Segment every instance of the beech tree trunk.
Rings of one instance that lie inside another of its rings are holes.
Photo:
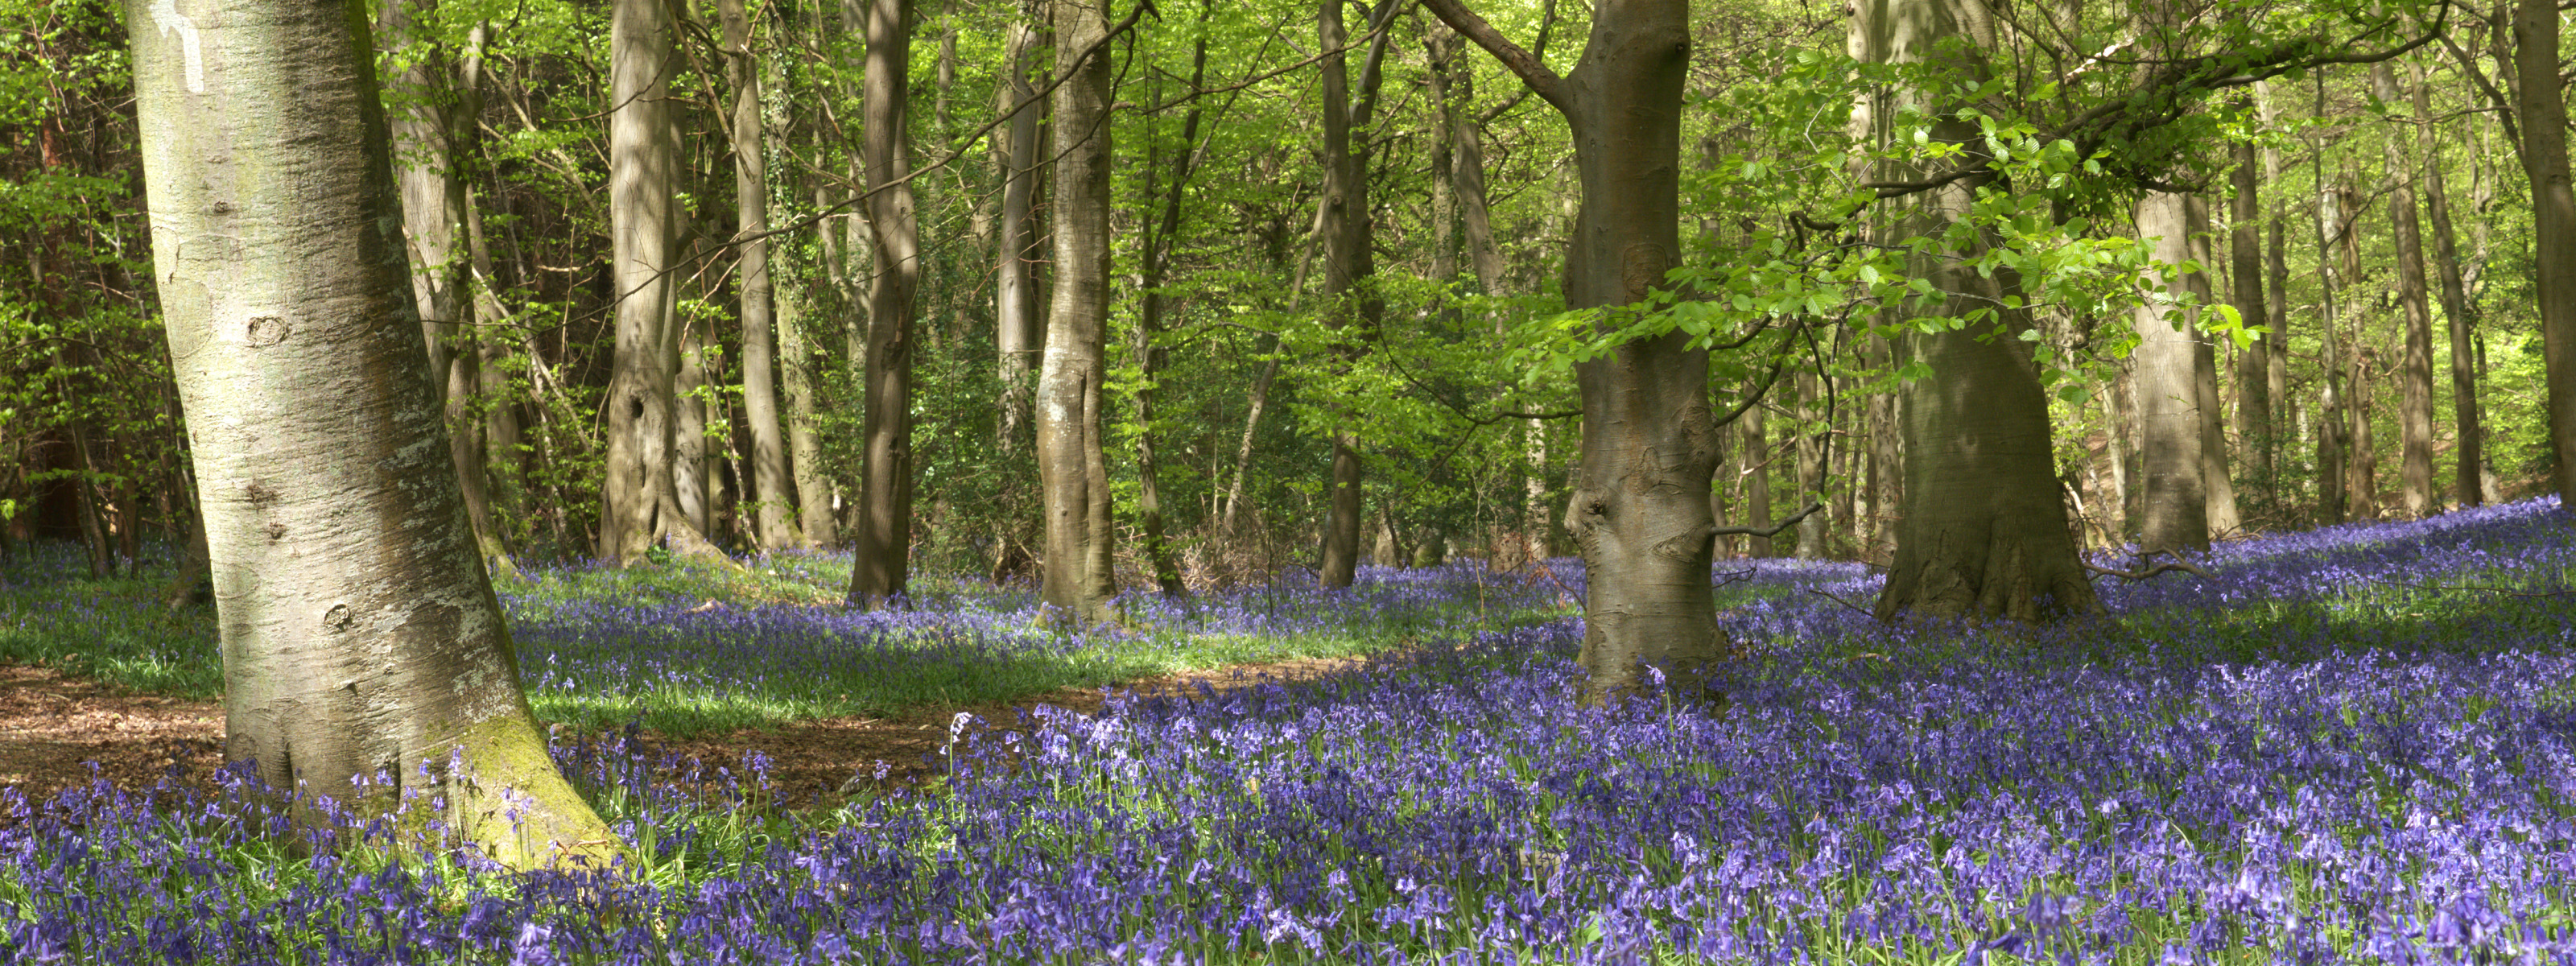
[[[2347,519],[2344,423],[2342,398],[2343,361],[2339,346],[2337,293],[2341,283],[2337,276],[2333,246],[2344,225],[2339,193],[2322,178],[2322,151],[2311,153],[2318,191],[2317,232],[2319,259],[2320,310],[2319,314],[2321,403],[2317,415],[2317,474],[2319,494],[2317,517],[2319,524],[2336,524]],[[2323,71],[2318,72],[2318,110],[2323,111]]]
[[[2486,461],[2475,367],[2474,325],[2476,309],[2468,297],[2452,224],[2425,72],[2420,62],[2416,65],[2412,95],[2420,156],[2425,159],[2425,208],[2433,231],[2436,267],[2441,286],[2440,296],[2447,327],[2456,435],[2454,489],[2461,508],[2481,506],[2486,500],[2482,473]]]
[[[1639,687],[1641,666],[1654,667],[1687,694],[1699,669],[1730,654],[1715,626],[1711,573],[1713,536],[1708,491],[1720,448],[1707,385],[1709,357],[1675,333],[1626,343],[1576,368],[1584,415],[1581,464],[1566,520],[1583,550],[1588,583],[1585,637],[1578,658],[1587,675],[1586,696],[1597,701]],[[1493,54],[1568,119],[1582,185],[1580,211],[1570,240],[1563,288],[1569,307],[1603,309],[1603,325],[1618,325],[1624,311],[1660,285],[1678,257],[1678,179],[1682,93],[1691,47],[1687,0],[1604,0],[1595,7],[1586,49],[1571,74],[1561,77],[1455,0],[1425,0],[1440,19]]]
[[[2200,550],[2208,547],[2207,499],[2200,459],[2200,410],[2194,373],[2195,315],[2173,301],[2152,298],[2137,309],[2135,319],[2140,341],[2134,352],[2134,398],[2144,494],[2138,547],[2145,554],[2166,550]],[[2155,191],[2137,203],[2135,214],[2138,234],[2153,239],[2155,259],[2170,266],[2189,260],[2185,221],[2185,195]],[[2164,294],[2173,300],[2186,296],[2189,290],[2180,273],[2168,270],[2160,282]]]
[[[1112,529],[1109,483],[1105,464],[1102,411],[1110,246],[1111,163],[1110,66],[1106,48],[1084,57],[1107,32],[1106,0],[1054,0],[1053,11],[1058,73],[1064,80],[1051,95],[1054,169],[1052,248],[1055,278],[1036,393],[1036,449],[1041,479],[1046,530],[1042,600],[1068,618],[1085,622],[1101,620],[1116,589],[1110,554]]]
[[[762,552],[803,545],[802,535],[790,524],[791,486],[779,413],[768,240],[767,185],[764,154],[766,144],[760,64],[750,46],[751,22],[742,0],[719,0],[719,9],[734,100],[730,119],[735,173],[738,280],[743,346],[742,367],[743,409],[751,440],[749,495],[753,508],[747,530],[754,548]]]
[[[2296,403],[2289,390],[2288,305],[2289,282],[2286,255],[2286,228],[2288,221],[2284,191],[2277,190],[2282,178],[2278,144],[2268,141],[2263,148],[2264,181],[2273,187],[2264,264],[2267,301],[2266,318],[2272,331],[2261,337],[2267,348],[2267,394],[2273,406],[2273,481],[2271,485],[2272,510],[2277,514],[2288,506],[2288,490],[2279,480],[2280,454],[2291,441]],[[2255,92],[2260,120],[2266,130],[2278,130],[2267,82],[2257,82]]]
[[[1757,403],[1745,411],[1735,422],[1743,438],[1742,466],[1739,472],[1745,488],[1748,520],[1752,526],[1767,527],[1773,518],[1770,470],[1771,447],[1766,433],[1768,417],[1764,405]],[[1757,558],[1775,556],[1775,542],[1773,537],[1750,535],[1747,539],[1747,554]]]
[[[1826,477],[1825,441],[1832,428],[1825,424],[1819,379],[1813,372],[1801,369],[1796,378],[1799,431],[1795,441],[1796,475],[1799,491],[1795,505],[1803,507],[1811,501],[1822,500]],[[1803,560],[1823,560],[1827,555],[1825,545],[1830,522],[1825,511],[1807,515],[1795,528],[1796,539],[1795,558]],[[1770,520],[1755,521],[1755,526],[1769,526]]]
[[[908,99],[912,0],[869,0],[866,21],[864,167],[871,195],[866,203],[874,270],[869,294],[862,433],[864,444],[863,482],[854,523],[854,562],[847,598],[855,606],[872,607],[906,594],[914,483],[910,409],[917,290],[920,272],[918,231],[911,188],[901,183],[909,174]]]
[[[2402,139],[2392,136],[2385,141],[2384,156],[2390,181],[2388,210],[2398,266],[2398,298],[2403,312],[2405,340],[2398,374],[2402,392],[2400,415],[2402,498],[2406,514],[2418,518],[2440,511],[2440,500],[2434,479],[2433,436],[2432,326],[2421,235],[2414,195],[2414,173]],[[2371,76],[2374,93],[2386,105],[2400,104],[2401,96],[2392,66],[2384,61],[2373,66]]]
[[[2256,168],[2257,150],[2252,141],[2238,141],[2231,145],[2230,248],[2231,300],[2246,328],[2282,324],[2268,314],[2261,241],[2260,174]],[[2252,482],[2259,492],[2257,506],[2267,512],[2279,502],[2275,472],[2275,436],[2270,388],[2271,338],[2268,334],[2259,337],[2240,355],[2236,375],[2237,402],[2236,421]]]
[[[999,95],[1002,111],[1021,106],[997,133],[997,158],[1003,170],[997,253],[997,351],[1002,389],[999,442],[1006,452],[1020,450],[1031,419],[1031,381],[1045,336],[1038,282],[1039,251],[1034,202],[1038,177],[1039,127],[1044,104],[1028,81],[1038,44],[1037,27],[1021,20],[1010,27],[1006,47],[1008,78]]]
[[[2025,311],[2004,311],[1995,324],[1907,336],[1902,351],[1928,366],[1932,376],[1906,384],[1901,417],[1905,425],[1903,505],[1894,560],[1875,613],[1882,621],[1909,614],[1929,617],[1988,616],[2030,620],[2099,610],[2087,572],[2081,568],[2055,471],[2046,397],[2021,335],[2032,323]],[[1851,48],[1857,59],[1878,63],[1916,62],[1938,55],[1944,40],[1966,41],[1960,52],[1970,73],[1984,72],[1981,51],[1994,43],[1993,14],[1981,0],[1862,0],[1853,9]],[[2007,271],[1988,276],[1954,268],[1943,254],[1927,254],[1909,269],[1952,296],[1942,311],[1955,316],[2018,294],[2018,281]],[[1961,181],[1915,196],[1902,234],[1938,236],[1967,211],[1977,185]],[[1948,116],[1934,126],[1931,137],[1964,145],[1978,136],[1974,123]]]
[[[472,401],[482,384],[476,304],[470,295],[470,261],[466,233],[468,183],[461,168],[470,152],[479,98],[459,78],[446,51],[421,34],[413,19],[434,9],[431,0],[398,0],[384,4],[379,20],[391,57],[400,67],[385,89],[391,132],[404,211],[406,248],[433,384],[442,390],[442,412],[449,421],[451,447],[460,489],[481,555],[497,563],[507,559],[492,518],[483,425],[473,418]]]
[[[1376,94],[1387,33],[1378,31],[1370,44],[1356,87],[1348,82],[1345,58],[1340,52],[1326,53],[1320,64],[1324,167],[1323,204],[1324,290],[1328,324],[1340,334],[1339,363],[1345,367],[1366,351],[1364,345],[1375,337],[1383,302],[1369,289],[1374,272],[1374,229],[1369,194],[1367,152],[1352,148],[1352,130],[1365,131]],[[1346,425],[1333,432],[1329,501],[1317,579],[1325,587],[1348,587],[1354,579],[1363,519],[1363,466],[1352,431]],[[1317,0],[1319,49],[1335,52],[1348,43],[1340,9],[1344,0]],[[1371,26],[1395,8],[1389,0],[1379,0]]]
[[[2522,138],[2521,158],[2531,189],[2533,216],[2533,279],[2541,324],[2553,469],[2551,484],[2560,497],[2562,512],[2576,512],[2576,185],[2571,185],[2567,140],[2566,106],[2559,70],[2561,20],[2554,0],[2517,0],[2512,23],[2518,92],[2516,111]]]
[[[672,265],[678,215],[674,193],[680,162],[668,80],[677,67],[675,27],[668,5],[657,0],[615,0],[611,8],[609,145],[610,277],[615,293],[616,332],[606,404],[608,418],[599,552],[602,559],[619,565],[636,563],[677,513],[676,505],[665,509],[665,495],[673,493],[675,398]]]
[[[224,671],[227,758],[251,761],[272,787],[348,796],[354,778],[389,773],[397,786],[444,798],[448,827],[512,868],[606,859],[620,849],[615,837],[556,772],[521,691],[511,640],[472,540],[406,274],[402,213],[360,5],[246,1],[198,18],[136,1],[126,12],[164,327],[187,420],[211,562]]]
[[[2200,423],[2199,451],[2206,502],[2206,519],[2211,535],[2231,534],[2242,526],[2228,461],[2223,397],[2219,389],[2215,342],[2196,325],[2186,331],[2192,341],[2196,413]],[[2184,211],[2187,250],[2195,263],[2204,267],[2216,264],[2207,198],[2196,193],[2185,196]],[[2183,281],[2200,306],[2216,304],[2216,294],[2206,269],[2186,275]]]

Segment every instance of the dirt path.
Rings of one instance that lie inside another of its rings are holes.
[[[183,760],[188,773],[203,777],[222,763],[223,712],[220,703],[125,693],[107,685],[36,666],[0,665],[0,787],[14,787],[34,799],[91,780],[93,762],[99,775],[128,790],[146,788]],[[886,785],[908,785],[931,773],[923,758],[946,742],[949,725],[958,712],[972,712],[987,722],[980,730],[1015,727],[1021,710],[1049,704],[1089,714],[1102,706],[1111,688],[1067,689],[1017,702],[919,708],[886,718],[838,718],[675,740],[647,735],[654,746],[713,765],[736,766],[746,752],[757,750],[772,756],[771,782],[784,802],[806,802],[838,792],[854,775],[887,765]],[[1116,688],[1146,694],[1196,694],[1201,685],[1224,691],[1268,681],[1306,680],[1361,663],[1358,657],[1245,665],[1130,682]]]

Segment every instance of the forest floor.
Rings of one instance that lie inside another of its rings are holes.
[[[1364,662],[1366,658],[1308,658],[1249,664],[1142,679],[1105,687],[1071,688],[1015,702],[915,707],[888,717],[842,717],[672,740],[645,730],[647,741],[664,752],[714,765],[733,765],[755,750],[770,757],[771,789],[787,802],[812,801],[836,793],[854,775],[887,765],[882,785],[913,785],[935,773],[932,759],[949,739],[948,729],[959,713],[975,714],[974,732],[1021,730],[1033,720],[1026,712],[1050,705],[1090,715],[1116,694],[1173,696],[1316,678]],[[223,762],[223,709],[220,702],[133,693],[105,683],[39,666],[0,664],[0,787],[12,787],[36,800],[100,777],[127,791],[148,788],[174,767],[202,784]]]

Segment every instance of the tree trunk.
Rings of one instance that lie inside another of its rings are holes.
[[[2246,328],[2281,325],[2268,314],[2261,243],[2261,214],[2256,146],[2250,141],[2237,141],[2231,147],[2232,160],[2229,234],[2232,302]],[[2240,356],[2236,374],[2238,432],[2257,497],[2258,512],[2268,515],[2278,501],[2274,456],[2275,445],[2270,388],[2271,336],[2267,334],[2257,337]]]
[[[1803,506],[1822,499],[1826,476],[1825,443],[1832,427],[1825,424],[1818,376],[1811,371],[1801,370],[1796,377],[1799,431],[1795,441],[1796,476],[1800,493],[1794,505]],[[1822,560],[1827,556],[1825,544],[1830,522],[1822,512],[1807,515],[1796,527],[1795,558],[1802,560]],[[1767,527],[1771,522],[1766,518],[1754,525]]]
[[[2054,469],[2047,399],[2020,335],[2031,327],[2026,311],[2004,311],[1998,323],[1908,336],[1903,350],[1934,375],[1907,383],[1902,407],[1905,432],[1904,500],[1894,561],[1874,613],[1884,621],[1908,613],[1923,616],[1994,616],[2024,621],[2099,610],[2086,572],[2081,569]],[[1965,56],[1969,68],[1983,72],[1981,50],[1994,45],[1993,13],[1979,0],[1863,0],[1853,8],[1851,48],[1859,60],[1882,63],[1920,61],[1935,56]],[[1953,267],[1951,252],[1920,257],[1909,270],[1952,295],[1943,313],[1956,315],[2018,295],[2018,282],[2006,271],[1987,276]],[[1915,199],[1904,234],[1937,237],[1967,211],[1977,185],[1956,181]],[[1957,145],[1977,137],[1975,124],[1951,116],[1936,124],[1930,136]],[[1956,55],[1938,53],[1940,44],[1955,39],[1969,43]]]
[[[2576,186],[2571,186],[2567,141],[2567,113],[2559,70],[2560,26],[2558,7],[2554,0],[2517,0],[2512,23],[2518,91],[2516,114],[2522,135],[2521,157],[2531,188],[2534,246],[2532,274],[2540,318],[2547,385],[2553,487],[2560,497],[2562,512],[2576,512]]]
[[[1044,105],[1028,81],[1039,42],[1037,28],[1029,22],[1014,22],[1008,34],[1006,59],[1010,74],[999,95],[1004,112],[1022,104],[995,138],[1003,185],[997,254],[997,351],[1002,392],[999,443],[1005,452],[1015,452],[1027,445],[1024,437],[1031,422],[1031,376],[1035,371],[1045,335],[1038,281],[1040,259],[1034,201],[1038,178],[1039,124]]]
[[[2135,312],[2139,343],[2134,352],[2134,402],[2142,463],[2143,508],[2138,545],[2141,553],[2207,549],[2209,536],[2206,493],[2200,457],[2201,434],[2197,388],[2193,372],[2196,332],[2192,314],[2171,301],[2150,299]],[[2136,204],[2136,222],[2139,235],[2153,240],[2155,258],[2169,267],[2189,260],[2184,194],[2153,192]],[[2189,292],[2179,270],[2162,269],[2163,294],[2178,300]]]
[[[918,230],[910,188],[899,183],[909,175],[908,101],[911,0],[867,0],[864,163],[871,196],[866,203],[874,270],[869,296],[862,431],[865,450],[862,488],[855,522],[853,571],[847,597],[854,606],[871,607],[906,594],[912,517],[913,471],[911,399],[916,295],[920,275]]]
[[[520,689],[510,637],[472,542],[406,276],[401,210],[361,12],[356,4],[248,2],[204,23],[139,3],[127,12],[163,319],[189,427],[212,564],[225,683],[227,758],[252,761],[272,787],[345,795],[355,779],[389,773],[397,785],[443,797],[448,827],[513,868],[606,859],[619,848],[612,833],[556,773]]]
[[[753,548],[761,552],[799,545],[802,541],[789,522],[791,503],[787,456],[779,415],[772,302],[773,284],[768,255],[767,183],[764,154],[766,144],[760,64],[750,47],[751,22],[742,0],[720,0],[718,5],[734,98],[730,121],[735,172],[738,279],[743,346],[742,355],[743,410],[752,446],[749,487],[753,510],[748,530]]]
[[[1773,517],[1770,471],[1771,448],[1767,435],[1767,412],[1760,402],[1745,410],[1735,423],[1743,438],[1740,475],[1745,488],[1747,517],[1753,526],[1768,527]],[[1756,559],[1775,556],[1775,538],[1750,534],[1747,539],[1747,553]]]
[[[2318,189],[2317,232],[2319,259],[2320,310],[2319,314],[2321,402],[2317,415],[2317,473],[2319,493],[2317,519],[2320,524],[2338,524],[2347,519],[2346,476],[2341,390],[2343,361],[2338,342],[2337,293],[2341,283],[2337,276],[2333,247],[2345,220],[2340,211],[2340,193],[2327,184],[2322,174],[2322,149],[2311,151],[2314,179]],[[2317,76],[2317,109],[2321,117],[2324,107],[2322,69]]]
[[[2373,380],[2379,370],[2377,353],[2370,347],[2359,344],[2357,339],[2349,355],[2351,374],[2348,383],[2351,387],[2349,437],[2350,444],[2348,465],[2350,476],[2348,486],[2353,517],[2364,520],[2376,519],[2379,515],[2375,429],[2372,419],[2376,390]]]
[[[1328,52],[1320,63],[1324,168],[1323,203],[1324,291],[1328,324],[1339,334],[1339,364],[1346,367],[1365,351],[1363,344],[1374,339],[1383,303],[1371,288],[1374,273],[1373,232],[1366,150],[1352,148],[1352,130],[1365,130],[1374,101],[1387,34],[1379,31],[1371,42],[1356,90],[1347,82],[1345,57],[1337,51],[1347,43],[1341,12],[1342,0],[1317,0],[1319,48]],[[1346,426],[1335,429],[1330,472],[1331,487],[1317,580],[1324,587],[1348,587],[1352,582],[1358,557],[1363,508],[1363,467],[1352,431]],[[1374,20],[1393,12],[1394,4],[1380,0]],[[1345,412],[1336,421],[1346,423],[1356,415]],[[1356,341],[1348,330],[1357,329]]]
[[[443,410],[449,422],[453,461],[477,545],[487,559],[506,556],[492,518],[483,425],[472,419],[472,397],[481,387],[478,323],[469,291],[470,260],[466,235],[468,183],[462,170],[479,102],[474,91],[457,83],[444,51],[420,33],[413,19],[435,8],[429,0],[401,0],[384,4],[379,25],[402,68],[387,85],[386,99],[398,107],[388,117],[406,225],[406,248],[433,384],[443,389]]]
[[[708,414],[705,392],[709,382],[705,368],[705,344],[702,320],[675,320],[681,331],[674,382],[675,399],[673,441],[672,481],[680,517],[702,534],[713,533],[714,501],[709,471]]]
[[[2392,136],[2385,141],[2384,154],[2390,184],[2388,210],[2398,266],[2398,294],[2405,325],[2404,351],[2398,373],[2402,389],[2400,419],[2402,455],[2401,480],[2405,513],[2417,519],[2440,511],[2440,498],[2434,481],[2433,428],[2432,328],[2421,235],[2414,195],[2414,174],[2401,138]],[[2372,66],[2371,76],[2374,93],[2385,105],[2399,104],[2401,96],[2392,66],[2384,61]]]
[[[2212,535],[2232,533],[2240,528],[2241,521],[2227,457],[2228,449],[2225,434],[2224,399],[2219,387],[2214,341],[2195,325],[2186,330],[2192,341],[2196,413],[2199,420],[2199,453],[2206,504],[2206,522]],[[2187,248],[2193,261],[2203,267],[2217,264],[2211,242],[2212,230],[2206,197],[2195,193],[2185,196],[2184,213]],[[2217,303],[2210,277],[2206,270],[2186,274],[2183,280],[2198,305],[2207,306]]]
[[[670,274],[678,217],[674,194],[680,162],[668,81],[678,65],[670,6],[657,0],[615,0],[611,10],[609,180],[611,239],[611,284],[615,292],[616,333],[606,405],[608,419],[599,554],[617,565],[637,562],[677,511],[661,512],[663,495],[672,492],[675,404],[670,325],[674,296]]]
[[[1575,368],[1584,413],[1580,468],[1566,519],[1584,553],[1588,583],[1585,638],[1578,655],[1589,699],[1602,700],[1640,686],[1640,664],[1656,668],[1687,694],[1701,667],[1728,656],[1714,622],[1711,571],[1714,526],[1707,496],[1719,449],[1708,389],[1708,356],[1680,333],[1628,342]],[[1493,54],[1566,117],[1575,148],[1582,203],[1569,245],[1563,290],[1570,308],[1603,308],[1603,326],[1619,326],[1628,306],[1646,298],[1678,259],[1678,179],[1682,93],[1690,54],[1689,5],[1681,0],[1605,0],[1596,6],[1585,50],[1572,74],[1561,77],[1453,0],[1426,0],[1442,20]]]
[[[2271,330],[2261,338],[2267,348],[2267,396],[2272,406],[2272,475],[2268,484],[2272,512],[2284,520],[2290,493],[2279,478],[2281,471],[2280,455],[2289,440],[2295,402],[2289,390],[2288,297],[2289,282],[2286,258],[2286,193],[2277,188],[2282,183],[2278,143],[2268,140],[2262,150],[2265,169],[2263,181],[2273,187],[2264,261],[2267,302],[2265,317]],[[2261,123],[2266,131],[2278,131],[2267,82],[2257,82],[2255,92]]]
[[[1865,560],[1876,566],[1885,567],[1894,560],[1901,517],[1903,460],[1901,446],[1903,428],[1898,408],[1900,393],[1873,393],[1869,400],[1869,459],[1871,520]],[[1874,336],[1869,339],[1872,368],[1885,369],[1893,365],[1893,347],[1882,338]]]
[[[1052,94],[1054,175],[1052,248],[1055,276],[1036,396],[1036,447],[1043,495],[1046,532],[1042,599],[1067,617],[1084,622],[1102,620],[1116,584],[1111,564],[1111,506],[1102,435],[1105,327],[1108,304],[1111,193],[1110,66],[1106,48],[1088,57],[1082,55],[1107,35],[1106,0],[1055,0],[1053,12],[1058,75],[1064,79]]]
[[[2416,66],[2412,94],[2420,157],[2425,159],[2425,207],[2434,236],[2435,262],[2441,286],[2440,300],[2447,324],[2456,436],[2454,489],[2461,508],[2481,506],[2486,499],[2481,472],[2486,461],[2474,358],[2475,309],[2467,295],[2452,223],[2425,73],[2420,61]]]

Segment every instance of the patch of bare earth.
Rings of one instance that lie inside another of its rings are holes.
[[[36,666],[0,665],[0,785],[19,789],[31,799],[47,796],[65,787],[88,783],[95,774],[129,790],[149,787],[176,764],[197,775],[209,774],[222,760],[222,708],[215,702],[130,694],[103,683]]]
[[[1134,681],[1106,688],[1067,689],[1015,702],[917,708],[888,718],[837,718],[673,740],[647,732],[649,745],[714,766],[735,767],[752,750],[770,756],[770,783],[782,802],[793,804],[835,800],[855,775],[869,775],[863,786],[879,789],[912,785],[936,774],[930,759],[948,742],[951,723],[961,711],[977,716],[976,733],[1020,729],[1035,707],[1050,705],[1086,714],[1097,712],[1114,692],[1151,696],[1185,696],[1278,682],[1310,680],[1363,663],[1361,658],[1337,658],[1250,664]],[[0,786],[16,788],[34,800],[100,776],[128,791],[149,788],[176,764],[193,776],[206,776],[222,764],[223,713],[220,703],[126,693],[103,683],[36,666],[0,665]],[[879,762],[885,764],[885,778],[874,779]]]

